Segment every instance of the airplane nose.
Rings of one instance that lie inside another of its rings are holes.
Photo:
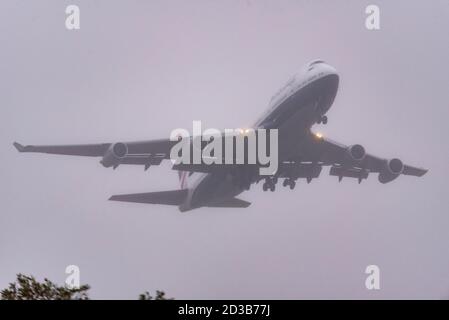
[[[331,65],[325,64],[324,63],[323,67],[327,72],[329,74],[334,75],[338,75],[337,70],[333,67]]]
[[[318,59],[311,61],[307,66],[307,71],[310,72],[316,69],[318,69],[322,71],[324,71],[328,74],[337,74],[337,70],[333,67],[326,63],[324,60],[320,59]]]

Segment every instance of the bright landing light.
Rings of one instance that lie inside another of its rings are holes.
[[[323,137],[323,134],[319,132],[318,132],[314,134],[316,135],[315,136],[320,139]]]
[[[254,130],[250,128],[246,128],[244,129],[240,129],[236,130],[240,133],[239,134],[243,135],[247,135],[251,133]]]

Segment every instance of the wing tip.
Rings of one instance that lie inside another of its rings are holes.
[[[24,152],[25,151],[25,147],[19,143],[18,142],[14,142],[13,144],[16,149],[20,152]]]
[[[421,177],[425,175],[430,170],[425,168],[420,167],[416,167],[405,165],[404,167],[403,174],[412,176]]]
[[[428,174],[426,173],[430,170],[429,169],[425,169],[423,167],[421,170],[421,175],[419,176],[424,176],[426,174]]]
[[[425,175],[429,170],[430,169],[422,168],[418,168],[416,169],[417,171],[415,175],[418,177],[421,177]]]

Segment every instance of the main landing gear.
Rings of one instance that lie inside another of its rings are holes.
[[[322,116],[318,118],[317,123],[320,124],[321,124],[321,123],[325,125],[326,123],[327,125],[328,120],[327,116]]]
[[[275,192],[275,187],[278,181],[278,178],[276,177],[272,178],[266,178],[264,183],[263,186],[263,191],[267,191],[269,190],[273,192],[274,190]],[[290,178],[285,178],[282,183],[283,187],[287,187],[287,186],[292,190],[294,189],[296,185],[296,181],[294,179]]]
[[[275,190],[275,186],[278,180],[277,176],[272,178],[266,178],[264,183],[263,186],[263,191],[267,191],[270,190],[272,192],[276,191]]]
[[[289,186],[292,191],[295,188],[296,184],[295,180],[288,178],[283,181],[283,186],[285,187]]]

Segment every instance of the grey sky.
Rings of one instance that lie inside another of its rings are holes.
[[[73,263],[81,267],[81,282],[91,284],[93,298],[134,298],[145,290],[161,289],[178,298],[449,298],[449,204],[449,150],[447,146],[449,110],[449,41],[449,1],[442,1],[48,1],[7,1],[0,1],[0,179],[0,287],[5,287],[20,271],[64,283],[66,266]],[[368,152],[387,157],[400,157],[406,163],[431,169],[422,179],[403,177],[383,186],[374,175],[360,185],[349,179],[340,183],[324,169],[321,178],[308,185],[300,182],[294,192],[280,188],[276,193],[263,193],[259,184],[241,197],[254,203],[246,210],[199,209],[183,215],[174,207],[108,202],[111,194],[177,189],[177,174],[166,164],[143,173],[143,167],[121,167],[115,171],[103,168],[95,159],[17,153],[12,146],[13,140],[28,144],[84,143],[137,140],[167,137],[174,127],[191,128],[192,120],[202,120],[207,127],[230,128],[252,124],[264,111],[272,94],[306,63],[319,57],[338,69],[341,78],[340,89],[329,115],[329,124],[318,129],[340,143],[362,143]],[[381,31],[367,31],[364,26],[366,4],[377,3],[381,10]],[[381,291],[374,292],[365,290],[365,266],[376,263],[381,269]],[[81,8],[81,31],[65,30],[65,6],[76,3]]]

